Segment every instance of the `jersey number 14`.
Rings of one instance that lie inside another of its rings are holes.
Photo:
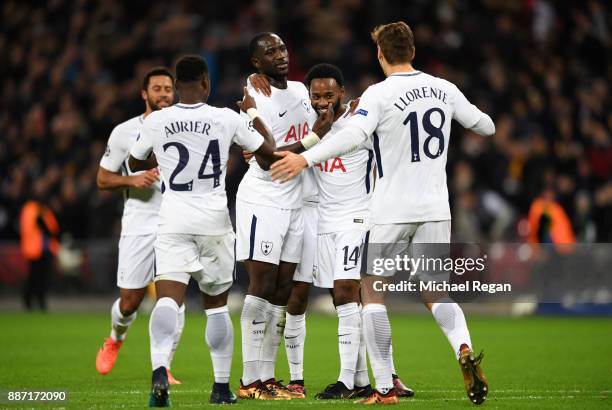
[[[222,173],[221,168],[219,144],[217,138],[210,141],[198,173],[198,179],[213,179],[213,188],[220,186],[220,177]],[[172,173],[169,179],[169,188],[175,191],[192,191],[193,179],[185,183],[174,183],[175,179],[187,165],[189,161],[189,150],[181,142],[170,142],[163,145],[164,152],[171,147],[175,147],[179,155],[179,160],[175,169]],[[205,171],[209,158],[212,162],[212,173],[205,175]]]
[[[423,144],[423,150],[426,156],[432,159],[439,157],[443,153],[445,146],[444,135],[442,130],[445,120],[444,112],[439,108],[435,107],[426,111],[423,116],[422,121],[423,129],[428,135]],[[419,131],[417,112],[414,111],[409,113],[409,114],[403,122],[404,125],[408,125],[410,128],[411,150],[411,162],[420,162]],[[439,113],[440,117],[440,125],[437,127],[431,123],[431,115],[435,112]],[[431,152],[430,144],[433,139],[438,139],[438,148],[435,152]]]

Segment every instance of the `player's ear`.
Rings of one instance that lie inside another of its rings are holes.
[[[346,87],[342,86],[341,85],[339,95],[339,99],[342,101],[346,93],[345,88]]]
[[[254,57],[251,57],[251,60],[250,60],[254,67],[259,71],[261,65],[258,58]]]
[[[141,98],[145,101],[147,101],[147,94],[146,90],[141,90]]]

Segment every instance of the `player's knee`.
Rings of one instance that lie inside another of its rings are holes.
[[[359,302],[359,285],[357,281],[347,280],[338,280],[334,282],[333,297],[335,307],[338,306],[354,302]]]
[[[308,298],[309,284],[301,282],[296,282],[293,287],[287,305],[287,311],[289,314],[296,315],[304,314],[306,311],[308,303]]]
[[[135,294],[130,294],[128,295],[124,295],[120,298],[119,309],[122,315],[127,316],[132,314],[137,311],[143,298],[142,296]]]

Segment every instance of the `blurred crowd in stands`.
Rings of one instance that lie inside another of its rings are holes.
[[[155,65],[171,66],[182,53],[199,53],[208,60],[214,90],[209,103],[234,108],[248,74],[252,72],[246,45],[254,34],[261,31],[276,31],[288,45],[290,56],[290,79],[300,80],[311,65],[320,62],[334,62],[344,71],[349,97],[358,97],[368,85],[383,79],[369,33],[375,25],[403,19],[412,26],[416,40],[416,68],[455,82],[471,101],[490,114],[497,126],[496,136],[485,139],[454,126],[447,170],[452,203],[454,241],[524,240],[537,229],[539,240],[547,240],[544,224],[554,224],[558,211],[565,215],[573,235],[579,242],[612,241],[612,92],[612,9],[605,0],[564,1],[542,0],[453,0],[445,1],[327,0],[284,1],[264,0],[186,1],[50,0],[43,2],[4,0],[1,4],[0,55],[0,241],[19,238],[19,213],[27,199],[39,199],[56,214],[62,234],[78,240],[114,237],[119,233],[122,195],[96,190],[95,174],[112,127],[144,111],[139,91],[144,71]],[[235,153],[228,176],[230,205],[245,166]],[[554,205],[555,213],[549,214],[545,205],[529,224],[527,216],[538,198]]]

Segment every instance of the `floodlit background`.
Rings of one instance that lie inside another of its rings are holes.
[[[0,90],[0,283],[1,305],[15,307],[28,269],[18,245],[20,236],[19,215],[26,200],[39,197],[57,217],[62,245],[58,267],[49,277],[52,299],[113,294],[122,200],[120,193],[98,191],[94,180],[111,128],[145,110],[139,91],[144,71],[156,65],[172,66],[183,53],[200,53],[209,63],[213,86],[210,104],[235,108],[247,75],[252,72],[246,44],[259,31],[276,31],[289,46],[291,79],[300,81],[309,67],[318,62],[333,62],[343,70],[350,99],[359,96],[368,85],[383,79],[368,32],[377,24],[403,19],[411,25],[416,36],[416,68],[455,82],[474,103],[490,114],[498,126],[496,136],[487,139],[455,127],[452,134],[447,171],[453,211],[453,240],[457,242],[612,242],[612,118],[610,89],[612,32],[610,9],[604,1],[396,1],[224,1],[222,8],[218,2],[82,1],[53,0],[46,2],[2,1],[0,40],[2,83]],[[232,219],[236,189],[246,167],[235,151],[226,178]],[[539,198],[547,198],[553,211],[542,212],[532,207]],[[242,273],[237,288],[245,285]]]

